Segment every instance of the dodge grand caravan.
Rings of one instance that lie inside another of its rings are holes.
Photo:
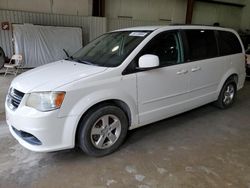
[[[138,27],[119,30],[107,33],[92,41],[69,58],[30,70],[16,77],[11,84],[5,103],[7,121],[11,134],[25,147],[33,151],[46,152],[71,148],[78,146],[86,153],[93,156],[103,156],[115,151],[125,139],[127,131],[189,110],[214,101],[222,109],[230,107],[234,102],[237,91],[243,87],[245,76],[245,62],[244,49],[238,34],[234,30],[217,27],[199,26],[178,26],[150,27]]]

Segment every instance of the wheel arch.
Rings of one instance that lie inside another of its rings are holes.
[[[236,89],[238,88],[238,84],[239,76],[235,70],[231,70],[227,72],[223,77],[219,85],[218,90],[218,97],[220,93],[222,88],[223,88],[224,85],[227,81],[232,79],[235,83],[236,85]]]
[[[214,104],[221,109],[225,109],[230,107],[233,103],[237,90],[238,79],[239,79],[237,74],[235,73],[227,77],[223,83],[216,101],[215,100]],[[233,85],[233,86],[235,90],[232,100],[231,98],[228,104],[225,104],[224,98],[225,96],[224,92],[226,91],[226,88],[229,84]]]
[[[234,83],[237,90],[238,79],[239,79],[237,74],[235,73],[234,73],[230,75],[225,81],[223,85],[227,82],[231,80],[231,81],[235,82]]]
[[[125,114],[128,119],[129,124],[129,128],[131,126],[132,122],[132,113],[130,108],[128,104],[123,101],[119,99],[105,99],[107,100],[100,101],[94,104],[87,109],[81,116],[77,124],[74,135],[75,135],[75,145],[77,144],[78,136],[78,134],[77,134],[79,130],[81,121],[83,120],[86,115],[87,114],[92,111],[93,111],[97,108],[106,105],[113,105],[119,107]]]

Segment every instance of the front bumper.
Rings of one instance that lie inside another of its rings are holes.
[[[5,105],[6,115],[6,119],[9,129],[11,133],[18,141],[21,145],[30,150],[40,152],[46,152],[60,150],[64,149],[73,148],[75,143],[75,133],[77,122],[77,116],[58,117],[59,110],[52,111],[48,112],[41,112],[34,109],[21,104],[15,111],[11,110],[8,106],[6,101]],[[17,134],[21,132],[27,133],[35,137],[42,144],[35,144],[24,138],[19,134]]]

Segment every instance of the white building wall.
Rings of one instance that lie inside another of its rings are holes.
[[[239,29],[241,26],[241,19],[242,9],[244,8],[231,6],[214,4],[204,2],[200,2],[196,1],[194,5],[193,16],[192,23],[195,24],[199,24],[212,25],[216,22],[220,23],[221,26],[228,27],[236,29]]]
[[[89,16],[92,12],[92,0],[40,0],[0,0],[0,9],[13,10],[17,10],[35,12],[52,13],[56,14],[73,15]]]
[[[106,16],[109,18],[113,19],[121,17],[130,17],[134,20],[155,21],[166,20],[171,22],[172,23],[185,23],[186,7],[187,0],[106,0]]]
[[[140,26],[144,26],[161,25],[168,25],[172,22],[166,21],[156,21],[138,20],[129,19],[119,18],[111,18],[107,19],[107,27],[108,31],[110,31],[124,28]]]
[[[164,20],[171,23],[185,23],[186,8],[187,0],[106,0],[106,18],[112,19],[125,16],[130,17],[134,20],[149,21],[156,21]],[[223,5],[219,5],[201,2],[195,2],[193,18],[193,24],[212,24],[215,22],[219,22],[222,26],[231,27],[237,29],[250,29],[250,0],[218,0],[221,1],[235,3],[245,4],[245,8],[232,7]],[[46,13],[69,15],[91,16],[92,10],[92,0],[20,0],[0,0],[0,9],[11,10],[15,10]]]
[[[223,5],[218,5],[209,3],[201,2],[195,2],[193,15],[193,19],[192,23],[197,24],[206,24],[210,25],[216,22],[220,22],[221,26],[230,27],[236,29],[246,30],[246,29],[250,30],[250,0],[219,0],[224,2],[235,3],[245,5],[244,7],[235,7]]]
[[[243,8],[242,13],[241,25],[241,29],[246,30],[250,30],[250,0],[246,0],[245,4],[247,5]]]
[[[8,21],[10,24],[15,23],[21,24],[25,23],[29,23],[37,25],[43,25],[60,26],[81,27],[83,32],[83,42],[84,44],[106,32],[107,30],[106,26],[107,26],[106,18],[98,17],[77,16],[57,14],[52,14],[38,13],[32,12],[18,11],[0,10],[0,23],[3,22]],[[14,53],[12,41],[12,30],[0,30],[0,45],[4,50],[7,56],[10,57]]]

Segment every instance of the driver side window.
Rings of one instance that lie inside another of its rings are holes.
[[[160,63],[160,67],[168,66],[177,64],[182,62],[181,59],[181,51],[178,34],[175,32],[171,32],[167,31],[169,32],[164,32],[159,34],[152,39],[143,49],[140,54],[140,56],[147,54],[151,54],[156,55],[159,57]]]
[[[184,62],[184,57],[181,39],[180,34],[176,31],[167,31],[161,33],[157,35],[146,44],[145,46],[137,55],[123,72],[123,75],[132,73],[137,72],[136,67],[138,67],[138,62],[140,57],[146,54],[158,55],[160,62],[160,67],[169,66],[179,64]]]

